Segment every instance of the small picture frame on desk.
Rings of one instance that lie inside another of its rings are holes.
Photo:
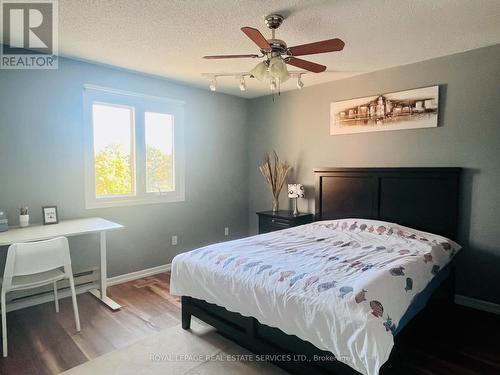
[[[43,207],[42,208],[43,220],[43,224],[46,225],[56,224],[59,222],[58,217],[57,206],[45,206]]]

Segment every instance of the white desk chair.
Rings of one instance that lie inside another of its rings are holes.
[[[75,319],[76,330],[80,332],[80,324],[74,282],[72,271],[68,240],[64,237],[60,237],[49,240],[27,243],[16,243],[11,245],[8,250],[1,292],[1,308],[3,347],[3,356],[7,357],[6,298],[6,293],[11,291],[28,289],[53,284],[54,289],[55,309],[59,313],[59,306],[57,292],[57,281],[65,279],[69,279],[72,296],[73,307]]]

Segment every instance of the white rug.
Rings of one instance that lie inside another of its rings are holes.
[[[178,375],[184,374],[189,375],[201,374],[228,375],[239,374],[250,375],[271,374],[282,375],[286,374],[283,370],[265,361],[216,333],[214,329],[200,324],[193,319],[190,332],[183,330],[180,325],[164,330],[155,335],[139,341],[128,347],[111,352],[64,372],[63,375],[141,375],[158,374],[167,375],[171,374]]]

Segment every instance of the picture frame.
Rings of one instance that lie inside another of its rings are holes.
[[[57,206],[44,206],[42,208],[43,224],[46,225],[58,224],[59,222],[58,215]]]
[[[358,98],[332,102],[330,111],[330,135],[336,135],[398,130],[438,127],[439,97],[439,85],[385,93]]]

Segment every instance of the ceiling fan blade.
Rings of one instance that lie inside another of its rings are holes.
[[[241,58],[256,58],[260,57],[259,55],[255,54],[243,54],[239,55],[219,55],[203,56],[204,59],[222,59]]]
[[[290,57],[285,59],[286,63],[294,66],[300,68],[316,73],[324,72],[325,71],[327,67],[323,65],[300,59],[294,57]]]
[[[344,47],[345,43],[341,40],[337,38],[332,39],[311,43],[295,46],[288,48],[288,54],[292,56],[300,56],[312,54],[326,53],[328,52],[341,51]]]
[[[241,30],[244,33],[260,48],[265,50],[269,50],[271,48],[267,40],[266,39],[259,30],[254,28],[248,27],[242,27]]]

